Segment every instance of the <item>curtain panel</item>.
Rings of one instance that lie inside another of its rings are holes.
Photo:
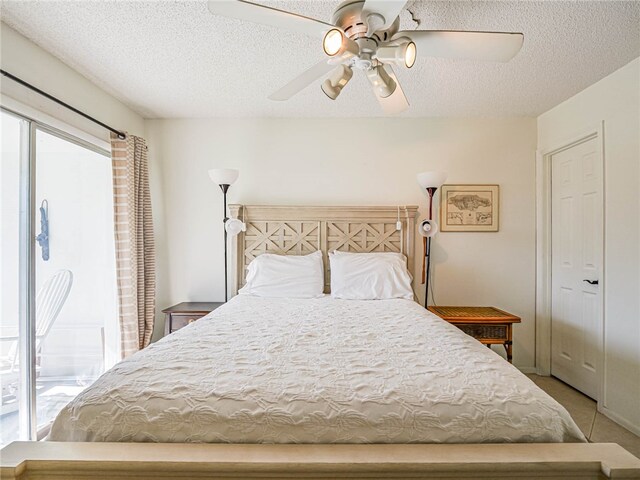
[[[115,243],[121,344],[121,356],[124,358],[147,346],[150,342],[154,324],[156,279],[155,272],[155,252],[148,170],[147,149],[145,139],[131,135],[122,140],[111,134],[112,169],[113,173]]]

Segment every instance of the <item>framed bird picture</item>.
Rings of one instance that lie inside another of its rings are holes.
[[[440,207],[440,228],[442,232],[497,232],[499,228],[499,185],[445,185],[441,186]]]

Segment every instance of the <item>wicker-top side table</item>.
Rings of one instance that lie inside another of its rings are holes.
[[[519,317],[494,307],[454,306],[428,306],[428,310],[462,330],[490,348],[494,344],[502,344],[506,350],[507,360],[512,363],[513,324],[522,322]]]

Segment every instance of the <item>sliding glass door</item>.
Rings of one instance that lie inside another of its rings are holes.
[[[23,273],[26,267],[22,263],[29,258],[20,237],[27,238],[28,218],[25,211],[27,200],[24,196],[26,189],[22,181],[29,171],[21,173],[24,168],[28,169],[28,143],[30,126],[28,122],[18,117],[1,112],[0,120],[1,130],[0,199],[0,381],[2,395],[2,402],[0,406],[0,443],[4,444],[16,440],[24,440],[29,438],[29,401],[30,391],[28,379],[28,371],[23,360],[26,350],[25,340],[29,337],[24,330],[26,323],[20,316],[26,314],[25,307],[21,304],[26,298],[24,290],[27,278]]]
[[[2,410],[0,414],[0,443],[5,444],[16,439],[34,439],[43,437],[60,409],[118,360],[117,295],[116,289],[111,162],[108,152],[64,133],[26,119],[2,112],[2,231],[0,235],[2,270],[1,337],[13,337],[2,342]],[[10,369],[11,359],[12,353],[16,358]]]

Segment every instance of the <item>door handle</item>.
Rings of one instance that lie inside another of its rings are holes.
[[[585,279],[582,281],[589,283],[591,285],[598,285],[599,283],[599,281],[597,280],[591,280]]]
[[[36,240],[40,246],[42,251],[42,258],[45,262],[49,260],[49,230],[48,207],[48,200],[44,199],[41,204],[40,210],[41,220],[41,233],[37,235]]]

